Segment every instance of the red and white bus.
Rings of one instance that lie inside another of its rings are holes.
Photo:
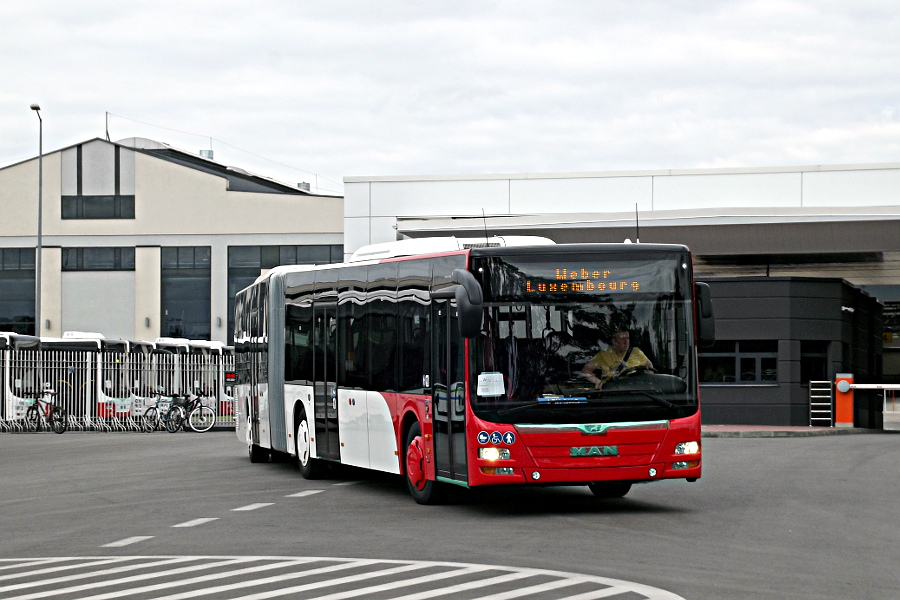
[[[599,497],[621,497],[633,484],[668,479],[696,480],[702,475],[696,346],[714,341],[714,330],[708,285],[693,282],[691,255],[685,246],[646,244],[598,244],[556,245],[542,238],[434,239],[381,244],[363,248],[343,264],[277,267],[237,294],[235,308],[235,418],[238,439],[248,446],[251,462],[264,461],[274,452],[296,456],[303,477],[315,478],[329,461],[404,475],[411,494],[419,504],[439,502],[450,485],[587,485]],[[610,344],[613,334],[627,329],[632,347],[641,350],[653,367],[619,369],[598,388],[597,377],[584,377],[582,367]]]

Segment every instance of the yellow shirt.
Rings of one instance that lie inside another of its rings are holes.
[[[624,354],[618,354],[611,348],[598,352],[595,356],[589,363],[601,371],[602,375],[602,379],[609,379],[617,369],[624,358]],[[646,355],[639,348],[633,347],[624,367],[620,368],[619,372],[623,371],[627,368],[642,366],[650,363]]]

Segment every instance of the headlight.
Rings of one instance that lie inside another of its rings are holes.
[[[510,450],[507,448],[485,447],[478,449],[478,456],[480,459],[491,460],[506,460],[510,459]]]
[[[700,453],[701,446],[699,441],[692,441],[686,442],[678,443],[675,448],[675,455],[696,454]]]

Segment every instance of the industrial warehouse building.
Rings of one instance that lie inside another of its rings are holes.
[[[900,164],[752,169],[720,169],[582,173],[407,177],[345,177],[344,253],[349,253],[366,244],[429,236],[541,235],[560,243],[632,241],[687,244],[695,254],[695,278],[710,283],[717,322],[717,344],[700,352],[701,391],[705,423],[808,425],[810,417],[810,380],[833,381],[837,373],[853,373],[857,383],[900,382]],[[882,396],[858,394],[855,421],[861,427],[881,427]]]
[[[410,177],[346,177],[344,197],[311,193],[303,186],[284,184],[143,138],[116,142],[94,139],[43,155],[41,336],[59,336],[65,330],[98,331],[111,338],[150,339],[166,335],[232,343],[233,295],[262,271],[278,264],[338,262],[365,244],[428,236],[541,235],[559,243],[636,241],[687,244],[695,254],[695,278],[710,283],[717,320],[717,343],[700,354],[704,423],[809,424],[809,381],[833,381],[837,373],[854,373],[857,383],[900,381],[900,164],[782,168]],[[34,332],[38,157],[0,169],[0,330]],[[857,404],[856,424],[873,428],[881,425],[881,397],[863,398]]]
[[[307,185],[287,185],[145,139],[135,138],[113,143],[97,138],[43,155],[40,335],[61,336],[64,331],[97,331],[110,338],[154,340],[158,337],[183,337],[231,343],[233,295],[256,278],[261,270],[281,264],[339,262],[342,258],[343,198],[309,193]],[[0,306],[0,330],[34,333],[35,289],[39,156],[29,160],[0,169]]]

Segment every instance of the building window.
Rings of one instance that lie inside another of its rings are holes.
[[[35,304],[35,248],[1,248],[0,253],[0,330],[17,333],[31,335],[35,334],[34,314]]]
[[[83,248],[62,248],[62,271],[135,271],[135,249],[131,247],[85,247]]]
[[[62,219],[135,219],[135,195],[115,195],[88,195],[62,196]]]
[[[253,283],[263,270],[282,265],[311,264],[328,264],[341,262],[343,258],[343,245],[312,245],[284,246],[274,245],[272,246],[230,246],[228,252],[228,340],[233,340],[234,326],[234,300],[236,293]]]
[[[703,349],[699,354],[700,383],[746,384],[761,383],[774,383],[778,381],[777,366],[777,341],[769,340],[748,340],[744,341],[717,341],[712,347]]]
[[[165,337],[179,337],[204,340],[210,339],[211,325],[211,254],[210,247],[162,247],[161,252],[161,309],[161,335]]]
[[[807,383],[810,381],[825,381],[829,380],[827,366],[827,361],[828,341],[801,341],[801,360],[800,364],[801,372],[801,383]]]

